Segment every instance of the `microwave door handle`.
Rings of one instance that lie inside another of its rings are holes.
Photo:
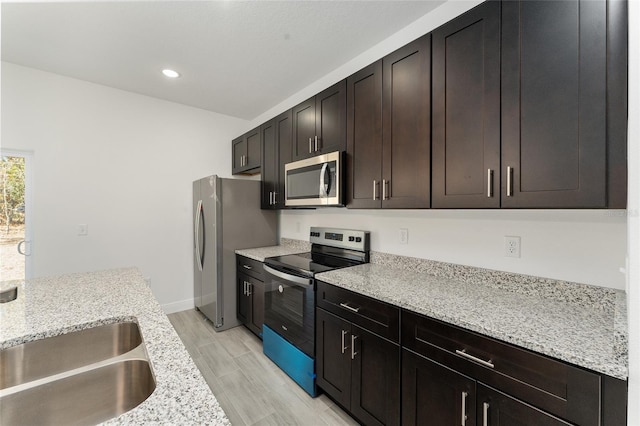
[[[327,181],[327,171],[328,163],[325,162],[322,167],[320,174],[320,197],[324,198],[328,197],[328,188],[330,183],[328,182]]]

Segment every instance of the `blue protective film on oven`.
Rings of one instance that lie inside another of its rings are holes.
[[[304,353],[279,335],[266,325],[263,325],[263,353],[274,362],[309,394],[313,397],[317,396],[317,391],[315,383],[315,360]]]

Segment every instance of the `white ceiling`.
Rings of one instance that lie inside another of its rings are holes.
[[[435,0],[409,1],[150,1],[128,2],[2,3],[2,60],[245,119],[252,119],[422,16],[444,2]],[[172,68],[181,73],[181,78],[171,81],[159,74],[162,68]]]

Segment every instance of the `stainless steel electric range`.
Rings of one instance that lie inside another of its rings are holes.
[[[319,273],[369,262],[370,233],[365,231],[331,228],[311,227],[310,234],[311,252],[266,258],[264,262],[265,294],[265,323],[263,329],[263,352],[312,396],[316,396],[315,375],[315,300],[316,290],[315,275]]]

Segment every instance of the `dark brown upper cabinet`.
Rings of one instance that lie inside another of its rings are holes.
[[[604,0],[586,1],[507,1],[502,4],[502,207],[523,208],[594,208],[607,206],[607,5]]]
[[[428,208],[430,204],[430,101],[431,97],[430,88],[431,38],[429,34],[401,48],[349,77],[347,83],[347,208]]]
[[[291,110],[288,111],[269,121],[261,126],[262,144],[262,173],[261,177],[262,183],[262,190],[261,209],[280,209],[284,208],[284,185],[285,181],[284,172],[284,164],[291,162],[291,157],[292,117]]]
[[[292,156],[291,162],[331,152],[345,150],[346,126],[345,122],[346,94],[346,84],[343,80],[300,104],[292,109],[293,129]]]
[[[260,173],[261,157],[261,139],[260,128],[258,127],[233,140],[232,141],[232,174],[253,174]]]
[[[500,208],[500,2],[489,1],[456,18],[432,32],[433,63],[432,70],[433,121],[432,125],[433,149],[432,178],[432,208]]]

